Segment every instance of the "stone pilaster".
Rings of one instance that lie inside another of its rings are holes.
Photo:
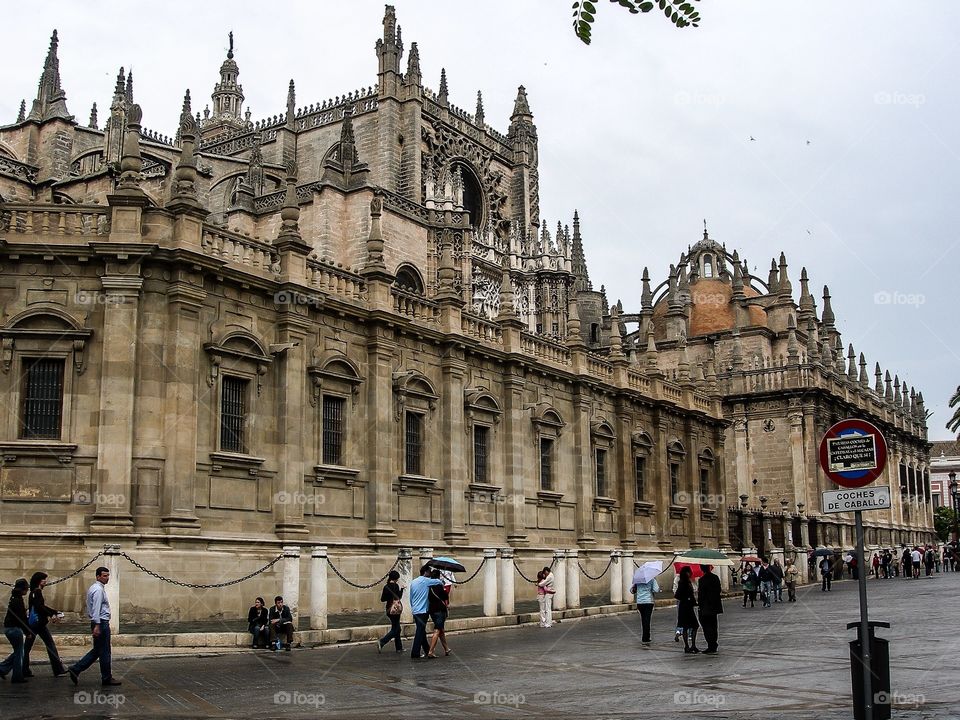
[[[588,546],[596,543],[593,533],[593,500],[595,496],[594,464],[590,420],[591,406],[590,397],[583,387],[577,386],[573,392],[573,417],[572,430],[574,449],[571,475],[574,483],[574,497],[576,505],[576,523],[577,543],[582,546]]]
[[[274,354],[279,357],[274,370],[278,379],[277,394],[277,421],[279,436],[278,471],[276,486],[289,498],[299,498],[304,492],[306,434],[304,430],[306,426],[305,407],[310,407],[306,399],[305,341],[309,327],[308,318],[296,312],[307,312],[303,306],[294,306],[280,314],[277,325],[279,343]],[[303,503],[289,502],[275,505],[275,532],[280,539],[293,539],[308,533],[304,522]]]
[[[790,426],[790,443],[792,479],[794,502],[808,503],[806,470],[804,452],[804,413],[797,408],[792,408],[788,415]]]
[[[630,547],[636,544],[636,535],[634,531],[634,505],[636,489],[633,480],[632,426],[633,420],[626,402],[619,399],[617,414],[619,425],[615,447],[616,463],[615,477],[617,489],[616,496],[619,507],[619,537],[621,545],[625,547]]]
[[[524,471],[524,443],[529,434],[529,428],[524,416],[523,405],[523,396],[524,382],[521,368],[507,367],[502,381],[504,397],[503,428],[503,445],[504,490],[508,500],[505,504],[505,527],[508,542],[512,546],[524,545],[528,543],[524,518],[525,504]],[[534,488],[538,480],[533,479]]]
[[[397,534],[392,525],[393,481],[395,474],[395,439],[401,428],[394,412],[394,404],[392,380],[392,365],[397,349],[392,330],[382,325],[374,325],[368,337],[367,419],[366,450],[367,466],[369,481],[367,487],[367,504],[368,536],[373,540],[393,537]]]
[[[698,452],[700,439],[696,430],[687,421],[686,439],[685,443],[688,449],[686,460],[686,481],[689,500],[688,535],[691,547],[700,547],[704,545],[702,530],[702,522],[701,511],[704,499],[700,494],[699,473],[700,469]]]
[[[670,506],[673,500],[670,496],[670,490],[669,469],[667,465],[667,441],[668,425],[665,418],[661,417],[658,423],[658,432],[654,448],[652,461],[653,477],[657,490],[656,509],[658,532],[657,544],[662,550],[670,548],[672,544],[669,531],[670,527]]]
[[[465,500],[466,483],[470,475],[468,461],[472,454],[466,433],[469,429],[465,422],[464,411],[464,379],[467,368],[462,349],[450,344],[445,350],[441,361],[442,383],[441,400],[441,452],[442,482],[445,488],[443,522],[445,542],[451,545],[467,542],[467,538],[464,523],[466,513]]]

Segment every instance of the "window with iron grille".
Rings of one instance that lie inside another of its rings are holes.
[[[549,491],[553,489],[552,474],[552,457],[554,441],[548,438],[541,438],[540,443],[540,486],[542,490]]]
[[[679,486],[679,469],[680,467],[678,463],[671,463],[669,467],[670,477],[670,495],[671,497],[670,502],[674,504],[678,504]]]
[[[405,470],[406,474],[423,475],[423,425],[424,419],[421,414],[413,412],[406,412],[405,441]]]
[[[322,406],[322,463],[330,465],[342,465],[343,429],[343,419],[345,403],[344,398],[324,395]]]
[[[488,450],[489,428],[484,426],[474,426],[474,482],[479,483],[487,483],[488,479]]]
[[[64,360],[56,358],[25,358],[23,362],[23,376],[20,433],[20,439],[60,439],[61,429],[64,371]]]
[[[607,497],[606,461],[607,450],[603,449],[597,449],[595,457],[596,473],[596,491],[598,497]]]
[[[645,470],[646,458],[638,455],[635,459],[635,476],[636,500],[645,500]]]
[[[246,395],[248,380],[241,378],[229,376],[224,376],[222,381],[221,396],[220,435],[220,450],[227,452],[246,453],[245,433],[246,413]]]
[[[701,503],[705,505],[707,496],[710,494],[710,484],[709,469],[705,468],[700,468],[700,472],[699,483],[700,487]]]

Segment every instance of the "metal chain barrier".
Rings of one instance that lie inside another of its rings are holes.
[[[234,585],[254,577],[266,571],[272,567],[284,557],[282,553],[261,568],[240,578],[220,583],[210,584],[204,584],[188,583],[175,580],[163,576],[158,573],[148,569],[124,552],[117,553],[127,560],[138,569],[151,576],[164,582],[181,587],[192,589],[214,589],[226,587]]]
[[[517,563],[514,557],[513,562],[515,568],[522,579],[529,583],[536,584],[538,581],[535,579],[531,579],[524,574]],[[552,571],[556,563],[557,558],[553,558],[553,560],[548,568]]]
[[[603,571],[599,575],[595,576],[590,575],[583,566],[578,559],[578,567],[581,573],[588,578],[595,581],[600,579],[604,577],[609,570],[612,565],[613,561],[612,555]]]
[[[385,574],[380,578],[369,584],[361,584],[355,583],[346,578],[334,564],[328,556],[327,561],[329,566],[333,571],[342,581],[351,586],[358,589],[370,589],[384,582],[389,576],[390,572],[396,569],[400,563],[400,559],[398,558]]]
[[[488,558],[484,557],[476,570],[470,577],[465,580],[461,581],[452,581],[453,584],[458,585],[467,584],[476,577],[484,566]]]
[[[58,579],[46,582],[48,587],[68,580],[78,575],[91,566],[99,558],[105,554],[101,551],[94,556],[82,566],[76,570]],[[0,585],[9,587],[13,587],[15,583],[8,583],[0,580]]]

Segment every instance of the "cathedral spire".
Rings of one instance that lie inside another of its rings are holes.
[[[573,218],[573,230],[571,259],[572,270],[575,280],[574,287],[575,291],[587,291],[592,290],[592,284],[589,278],[588,269],[586,263],[580,228],[580,218],[576,209]]]
[[[139,175],[143,164],[139,141],[141,128],[142,111],[138,104],[132,104],[126,110],[126,124],[123,137],[122,154],[120,161],[120,169],[121,173],[117,188],[126,194],[142,194]]]
[[[519,118],[532,118],[532,114],[529,105],[528,99],[526,94],[525,87],[522,85],[518,87],[518,92],[515,101],[513,112],[511,116],[512,121]]]
[[[239,128],[244,124],[241,115],[244,98],[242,86],[238,82],[239,68],[234,58],[234,40],[232,31],[228,34],[229,42],[229,48],[226,58],[220,68],[220,82],[215,85],[214,91],[211,97],[213,105],[212,123],[222,125],[228,125]]]
[[[25,121],[26,107],[25,99],[22,99],[20,105],[19,111],[16,122],[20,123]]]
[[[788,265],[786,260],[785,253],[781,252],[779,260],[778,288],[778,292],[780,296],[786,299],[792,299],[792,286],[789,280],[787,270]]]
[[[509,319],[516,319],[515,294],[513,289],[510,271],[510,254],[504,252],[501,265],[501,283],[499,293],[499,306],[498,320]]]
[[[278,242],[289,242],[300,243],[301,237],[299,222],[300,210],[296,191],[297,173],[296,165],[291,159],[287,164],[287,175],[286,179],[284,201],[281,211],[281,225],[277,238]]]
[[[286,105],[286,116],[285,121],[288,126],[292,127],[294,122],[296,111],[296,95],[294,79],[290,78],[288,87]]]
[[[822,322],[826,325],[828,329],[834,329],[835,317],[832,309],[830,292],[828,286],[825,285],[823,289],[823,301]]]
[[[438,95],[438,101],[441,106],[448,106],[448,89],[447,78],[445,68],[442,68]]]
[[[479,89],[477,92],[477,100],[475,118],[475,122],[478,127],[482,129],[485,123],[485,119],[482,95],[482,93]]]
[[[777,295],[779,291],[779,271],[776,259],[772,259],[770,270],[768,276],[768,293],[771,295]]]
[[[406,73],[404,77],[404,84],[411,86],[418,86],[422,84],[422,78],[418,46],[416,42],[412,42],[411,44]]]
[[[375,192],[370,204],[370,218],[371,222],[366,245],[367,251],[366,262],[364,266],[364,270],[373,270],[386,271],[383,254],[384,244],[381,227],[381,219],[383,203],[382,198],[379,192]]]
[[[133,80],[132,67],[127,74],[124,93],[125,100],[128,106],[134,102],[133,87]]]
[[[397,24],[395,9],[393,5],[386,5],[383,20],[383,31],[382,38],[377,39],[375,46],[378,59],[378,75],[382,76],[389,73],[393,75],[394,83],[399,72],[399,65],[402,54],[402,42],[399,28]],[[381,85],[386,84],[381,81]]]
[[[89,121],[87,126],[93,129],[98,129],[97,103],[93,102],[91,109]]]
[[[653,306],[652,300],[653,296],[651,290],[649,272],[647,267],[644,267],[642,275],[641,310],[646,311],[653,311]]]
[[[66,107],[66,95],[62,89],[59,69],[58,48],[58,35],[57,30],[53,30],[42,74],[39,82],[37,95],[33,103],[30,113],[26,119],[42,121],[54,118],[59,118],[69,121],[73,120]]]
[[[195,149],[199,129],[195,118],[192,114],[190,92],[188,88],[185,93],[180,117],[179,132],[181,144],[181,155],[174,172],[174,181],[169,205],[174,206],[198,208],[199,204],[196,191],[197,171]]]

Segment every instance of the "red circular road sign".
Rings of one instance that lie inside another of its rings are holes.
[[[857,419],[846,419],[835,424],[826,432],[820,443],[819,450],[819,458],[821,467],[829,478],[842,487],[851,488],[864,487],[880,477],[884,470],[887,459],[887,446],[881,431],[871,423]]]

